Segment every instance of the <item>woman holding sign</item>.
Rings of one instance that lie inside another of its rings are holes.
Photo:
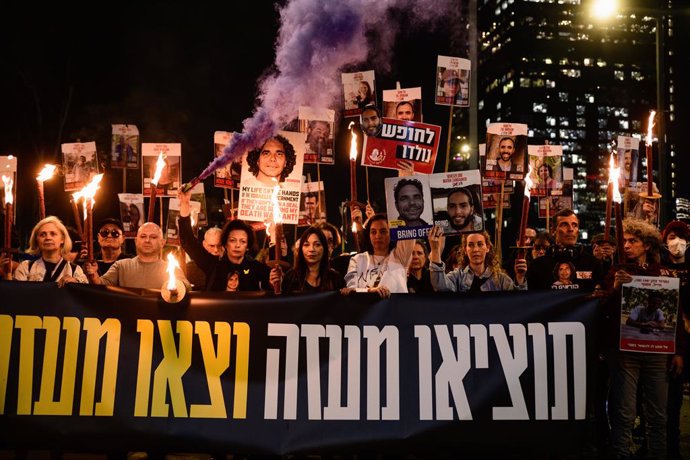
[[[415,240],[400,240],[395,245],[391,243],[387,214],[379,213],[371,217],[366,223],[364,229],[363,242],[365,251],[356,255],[351,258],[345,279],[346,287],[340,292],[347,294],[353,292],[375,292],[383,298],[389,297],[391,293],[408,293],[407,284],[407,270],[415,243]],[[361,210],[355,208],[352,213],[353,222],[361,218]]]

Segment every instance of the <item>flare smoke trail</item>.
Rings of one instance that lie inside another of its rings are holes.
[[[379,43],[392,44],[397,31],[397,25],[392,23],[387,13],[392,7],[409,11],[412,18],[423,23],[441,17],[447,17],[451,0],[293,0],[280,10],[281,23],[276,48],[275,71],[260,82],[259,106],[251,117],[243,121],[243,133],[235,133],[230,144],[224,148],[222,155],[214,160],[199,176],[197,180],[202,180],[211,175],[213,171],[228,164],[246,151],[261,145],[294,118],[300,105],[321,108],[331,107],[339,98],[342,91],[340,71],[344,66],[356,64],[366,60],[369,50],[366,33],[375,29]],[[386,56],[373,56],[379,62]]]

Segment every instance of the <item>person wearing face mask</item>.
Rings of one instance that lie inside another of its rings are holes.
[[[672,276],[680,278],[680,302],[678,319],[684,321],[684,327],[679,327],[679,332],[685,336],[685,342],[688,343],[690,326],[689,314],[688,285],[689,272],[686,260],[686,252],[690,235],[690,229],[687,224],[681,221],[676,220],[668,223],[662,232],[662,249],[661,253],[662,267],[661,271],[664,276]],[[690,378],[689,366],[690,354],[686,349],[683,371],[680,375],[671,374],[669,379],[667,413],[667,442],[669,458],[681,458],[672,456],[680,451],[680,414],[683,401],[683,386]]]

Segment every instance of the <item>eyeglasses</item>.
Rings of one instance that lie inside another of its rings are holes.
[[[118,230],[113,230],[107,231],[109,230],[101,230],[100,232],[99,230],[99,235],[104,238],[110,237],[114,238],[118,238],[121,234],[122,233]]]

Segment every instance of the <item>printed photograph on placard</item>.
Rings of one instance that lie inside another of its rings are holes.
[[[120,208],[120,219],[123,224],[125,238],[135,238],[139,227],[144,223],[144,206],[143,195],[139,194],[121,193],[118,196]]]
[[[180,204],[178,198],[170,198],[169,203],[167,221],[165,231],[166,245],[175,246],[180,246],[180,241],[179,226],[178,222],[180,211]],[[190,200],[190,206],[192,226],[193,229],[200,227],[198,217],[201,209],[201,205],[199,202]]]
[[[422,112],[422,100],[421,87],[387,90],[383,90],[383,117],[406,121],[423,121]]]
[[[533,184],[530,190],[531,196],[539,196],[560,195],[562,187],[562,146],[552,145],[529,145],[528,149],[531,178]]]
[[[439,55],[437,61],[436,95],[435,99],[436,105],[449,105],[465,107],[469,107],[470,103],[469,88],[470,81],[471,61],[467,59],[457,57],[443,56]]]
[[[199,227],[204,227],[208,226],[208,218],[206,202],[206,196],[203,181],[194,186],[191,190],[190,201],[198,203],[199,207],[198,213],[194,217],[195,224]]]
[[[366,106],[376,105],[375,74],[373,70],[358,72],[341,74],[344,94],[344,117],[354,117],[359,115]]]
[[[386,208],[392,240],[426,238],[428,232],[433,225],[433,207],[432,196],[428,181],[429,175],[415,175],[404,177],[390,177],[385,179]]]
[[[305,134],[304,144],[305,148],[304,163],[313,163],[334,164],[334,161],[335,111],[330,109],[319,109],[301,106],[299,109],[299,131]]]
[[[256,222],[273,222],[274,205],[277,205],[284,224],[297,224],[299,219],[299,211],[304,153],[304,142],[303,133],[296,132],[280,131],[276,136],[270,139],[260,148],[248,152],[243,158],[238,211],[238,219]]]
[[[625,190],[632,184],[637,182],[638,178],[639,152],[639,146],[640,140],[636,138],[627,136],[618,136],[617,143],[617,164],[620,168],[619,182],[621,189],[621,193]]]
[[[680,282],[679,278],[666,277],[633,276],[633,280],[629,283],[623,284],[621,303],[620,339],[619,348],[623,351],[668,354],[673,354],[677,350],[675,341],[678,316],[679,292]]]
[[[554,195],[543,197],[539,197],[539,205],[538,216],[541,218],[546,218],[547,214],[547,206],[548,208],[548,213],[549,217],[553,217],[558,212],[565,209],[573,209],[572,188],[572,180],[566,180],[562,182],[561,195]]]
[[[301,188],[300,211],[298,226],[309,226],[326,221],[326,206],[324,182],[303,182]]]
[[[624,203],[624,213],[627,218],[632,218],[646,221],[657,227],[659,226],[659,199],[649,198],[640,196],[641,193],[646,195],[648,187],[647,181],[644,182],[630,183],[625,192],[623,197]],[[653,193],[660,193],[656,183],[652,183],[652,187]]]
[[[137,126],[129,124],[112,124],[111,152],[111,157],[110,166],[114,169],[137,169],[139,166],[139,132]]]
[[[65,180],[65,191],[76,191],[80,190],[91,181],[92,177],[98,174],[98,166],[96,146],[96,142],[87,142],[85,143],[70,143],[62,144],[63,164],[63,168]]]
[[[507,180],[523,180],[527,170],[527,139],[528,129],[526,124],[506,123],[491,123],[487,129],[486,155],[480,157],[483,177],[488,178]]]
[[[156,191],[157,196],[164,196],[171,197],[176,196],[181,183],[181,143],[142,143],[142,159],[143,191],[144,196],[150,196],[150,190],[152,181],[155,177],[157,171],[160,170]]]
[[[215,170],[214,173],[214,186],[219,188],[238,189],[241,175],[241,155],[239,158],[222,167]],[[216,131],[214,134],[214,158],[217,158],[223,155],[224,148],[229,144],[232,139],[233,133],[222,131]]]
[[[481,176],[479,170],[468,170],[433,174],[429,176],[429,183],[433,200],[433,216],[434,224],[441,226],[445,235],[454,235],[484,230],[484,222],[483,203],[481,191]]]

